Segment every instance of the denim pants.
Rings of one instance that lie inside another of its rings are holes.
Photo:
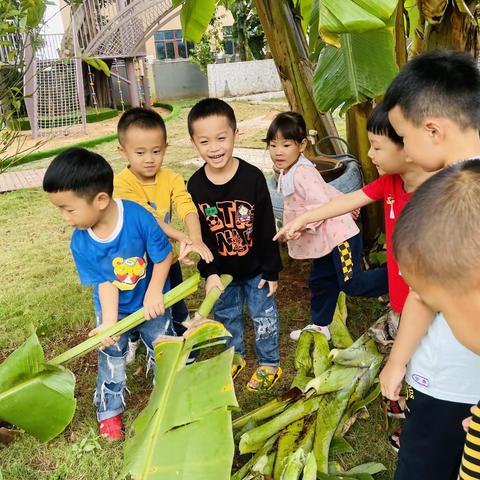
[[[128,349],[128,341],[131,335],[142,340],[147,349],[148,369],[152,368],[154,374],[155,370],[153,343],[160,335],[171,334],[171,313],[168,308],[164,315],[144,322],[128,332],[122,334],[115,345],[98,351],[98,364],[97,383],[94,397],[94,401],[97,411],[97,419],[101,421],[123,413],[125,404],[124,396],[126,388],[126,356]],[[101,325],[101,315],[97,313],[97,326]],[[119,322],[128,315],[119,315]]]
[[[309,286],[311,294],[311,310],[312,322],[316,325],[327,326],[332,322],[339,292],[342,291],[351,296],[377,297],[388,293],[388,280],[386,268],[371,269],[366,271],[362,270],[362,242],[360,233],[347,240],[344,245],[336,247],[327,255],[313,260],[309,276]],[[351,261],[350,270],[347,279],[344,270],[345,264],[345,253]]]
[[[279,350],[279,319],[275,296],[267,297],[269,291],[268,284],[259,290],[258,285],[261,280],[261,274],[251,279],[231,283],[222,294],[216,304],[214,310],[215,319],[223,324],[232,335],[226,344],[227,348],[233,345],[236,353],[245,356],[244,333],[244,305],[246,302],[254,327],[256,356],[260,365],[278,366],[280,361]]]

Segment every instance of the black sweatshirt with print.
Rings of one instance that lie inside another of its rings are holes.
[[[272,205],[264,174],[256,167],[240,159],[238,169],[233,177],[226,184],[216,185],[207,178],[204,166],[194,173],[188,183],[188,190],[198,210],[203,240],[213,253],[215,259],[209,265],[201,259],[197,266],[203,278],[213,274],[231,274],[235,281],[247,280],[261,274],[263,279],[273,281],[278,280],[278,273],[282,268],[278,243],[272,240],[276,232]]]

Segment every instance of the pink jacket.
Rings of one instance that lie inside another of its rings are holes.
[[[350,213],[338,217],[310,224],[298,240],[288,241],[288,247],[289,255],[295,259],[310,259],[323,257],[331,252],[337,245],[359,233],[359,230]],[[323,205],[333,198],[342,194],[325,182],[316,168],[299,164],[294,173],[294,182],[295,190],[293,194],[284,197],[284,222],[286,223],[294,219],[304,212]]]

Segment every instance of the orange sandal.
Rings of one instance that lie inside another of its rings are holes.
[[[256,392],[263,391],[267,391],[271,389],[282,375],[282,369],[279,367],[263,365],[260,365],[256,370],[252,376],[246,387],[248,391]]]

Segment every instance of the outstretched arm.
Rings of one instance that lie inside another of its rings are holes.
[[[301,231],[305,229],[310,224],[318,222],[345,214],[369,204],[374,201],[361,190],[342,195],[334,198],[320,207],[309,210],[298,217],[281,228],[275,236],[274,240],[283,237],[288,240],[298,238]]]

